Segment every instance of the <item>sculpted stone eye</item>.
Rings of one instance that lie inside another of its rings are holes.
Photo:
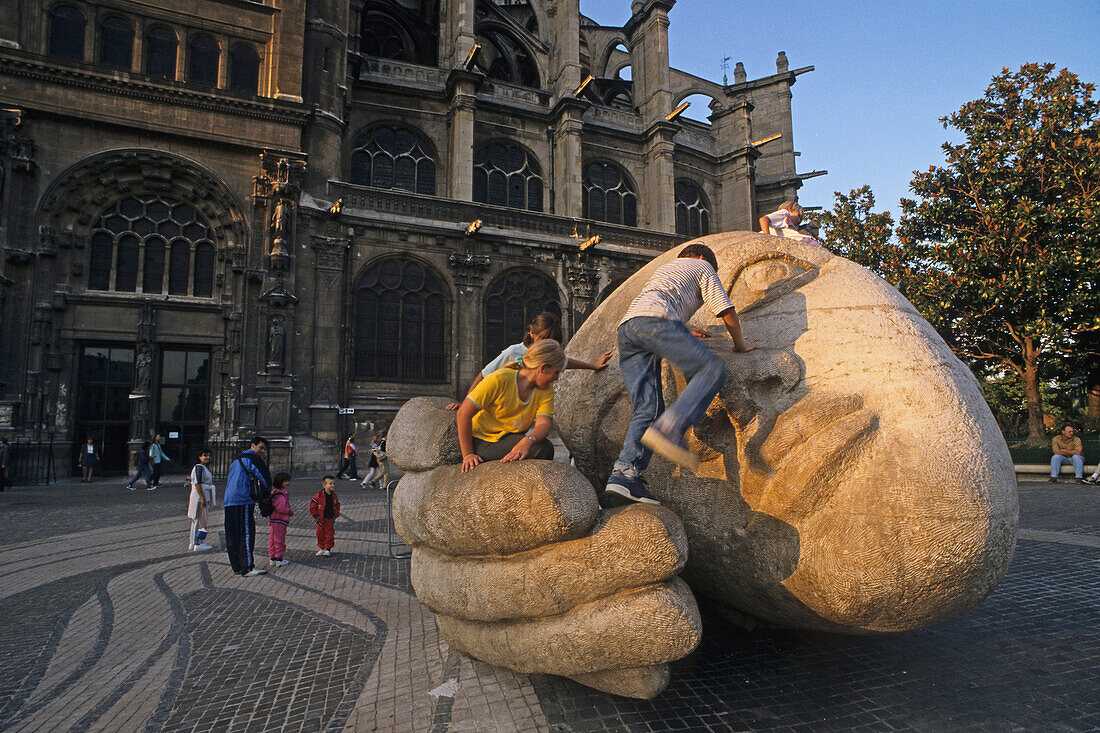
[[[790,257],[776,254],[755,261],[743,267],[735,276],[730,291],[731,300],[739,312],[754,309],[800,287],[817,276],[818,270],[815,266]]]

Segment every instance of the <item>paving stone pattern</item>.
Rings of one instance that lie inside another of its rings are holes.
[[[1100,532],[1100,490],[1073,485],[1025,484],[1021,492],[1022,538],[1005,582],[981,605],[964,616],[933,628],[899,635],[848,637],[734,626],[704,604],[704,639],[699,651],[673,665],[672,683],[657,701],[633,701],[606,695],[558,677],[517,675],[450,651],[410,588],[408,561],[390,557],[384,493],[339,486],[344,515],[336,524],[336,551],[332,558],[315,557],[315,531],[305,508],[316,481],[296,481],[291,492],[295,516],[288,535],[288,566],[256,579],[232,575],[221,544],[220,512],[212,512],[211,537],[220,547],[208,553],[187,553],[183,488],[132,493],[110,484],[44,486],[0,494],[0,730],[221,731],[624,731],[892,731],[1083,731],[1100,729]],[[266,523],[258,518],[257,565],[266,566]]]

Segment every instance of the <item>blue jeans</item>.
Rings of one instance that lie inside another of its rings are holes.
[[[1058,477],[1062,465],[1067,462],[1072,462],[1074,469],[1075,477],[1079,479],[1083,477],[1084,467],[1084,463],[1083,456],[1077,455],[1066,457],[1058,454],[1054,454],[1051,460],[1051,477],[1054,478]]]
[[[615,469],[629,473],[643,471],[648,465],[652,452],[641,444],[641,437],[649,426],[658,421],[661,430],[677,440],[701,419],[726,378],[726,369],[721,360],[707,349],[680,321],[651,317],[636,317],[622,324],[618,330],[618,348],[621,373],[633,406],[631,419],[622,450],[615,463]],[[660,359],[669,360],[683,371],[689,383],[669,410],[664,410],[660,372]]]
[[[128,486],[133,486],[134,484],[139,478],[143,478],[147,487],[151,484],[151,477],[149,468],[146,466],[138,468],[138,469],[128,483]]]

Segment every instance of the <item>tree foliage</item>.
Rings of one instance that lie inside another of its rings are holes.
[[[1039,365],[1052,353],[1080,353],[1100,329],[1100,104],[1095,98],[1095,88],[1065,69],[1056,72],[1053,64],[1024,64],[1017,73],[1004,68],[983,95],[940,122],[962,134],[963,142],[943,144],[945,163],[915,174],[910,186],[917,199],[903,199],[896,242],[889,237],[888,214],[872,215],[873,197],[865,186],[837,199],[836,209],[821,218],[827,240],[842,253],[871,268],[898,286],[963,359],[975,365],[1007,368],[1019,376],[1027,398],[1029,441],[1044,441]]]

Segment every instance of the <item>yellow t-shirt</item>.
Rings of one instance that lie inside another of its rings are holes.
[[[472,423],[473,436],[487,442],[497,442],[508,433],[524,433],[533,425],[537,416],[544,415],[552,418],[554,413],[553,387],[543,388],[535,387],[527,402],[520,401],[518,390],[518,369],[503,368],[494,372],[480,382],[466,397],[482,409],[474,416]]]
[[[1067,439],[1058,433],[1052,440],[1052,452],[1056,452],[1064,450],[1073,451],[1081,450],[1082,446],[1081,439],[1077,436]]]

